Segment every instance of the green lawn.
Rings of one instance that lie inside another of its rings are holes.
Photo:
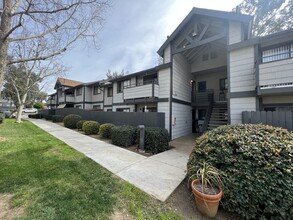
[[[13,195],[12,202],[12,207],[23,207],[26,213],[18,219],[99,219],[109,219],[114,212],[128,213],[136,219],[181,219],[177,214],[170,211],[166,208],[164,204],[150,197],[135,187],[121,180],[113,175],[102,167],[57,139],[46,133],[29,122],[24,122],[20,124],[14,123],[14,120],[5,120],[4,124],[0,124],[0,194],[8,193]]]

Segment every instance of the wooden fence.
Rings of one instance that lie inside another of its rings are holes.
[[[260,123],[273,126],[286,128],[287,129],[291,131],[293,130],[293,111],[245,111],[243,112],[242,113],[242,122],[246,124],[256,124]]]

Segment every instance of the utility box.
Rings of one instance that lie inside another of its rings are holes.
[[[144,152],[145,151],[144,147],[145,139],[145,127],[144,125],[140,125],[138,126],[139,130],[139,150],[140,152]]]

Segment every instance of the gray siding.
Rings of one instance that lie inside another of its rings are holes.
[[[169,102],[159,102],[158,105],[158,112],[165,113],[165,127],[169,132],[169,114],[170,110],[169,106]]]
[[[172,140],[179,137],[192,133],[192,110],[191,106],[175,103],[173,101],[172,106]]]
[[[165,48],[164,53],[164,63],[168,63],[171,62],[171,48],[170,44]]]
[[[255,111],[256,109],[256,98],[254,97],[249,97],[247,98],[231,98],[230,101],[230,114],[231,124],[237,124],[242,123],[242,112],[245,111]]]
[[[242,36],[241,27],[241,23],[239,22],[234,22],[230,21],[229,24],[229,43],[230,45],[236,43],[240,42],[241,40],[241,34]]]
[[[256,87],[255,74],[254,65],[255,61],[254,52],[254,47],[248,47],[246,48],[245,48],[233,51],[230,52],[230,92],[252,91],[254,91]]]
[[[261,64],[259,67],[259,74],[260,72],[259,78],[260,82],[260,86],[269,85],[280,84],[285,83],[289,83],[289,82],[293,83],[293,76],[292,72],[293,68],[293,59],[285,59],[287,60],[276,61],[268,63]]]
[[[158,75],[158,80],[160,85],[159,94],[159,98],[169,98],[170,94],[170,68],[166,68],[166,69],[159,70]]]

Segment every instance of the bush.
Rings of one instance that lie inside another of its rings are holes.
[[[0,124],[2,124],[3,123],[5,119],[5,115],[1,113],[0,114]]]
[[[76,126],[78,130],[82,130],[83,123],[87,120],[81,120],[77,122]]]
[[[99,135],[103,138],[109,138],[107,139],[111,138],[111,130],[114,126],[114,124],[108,123],[104,123],[106,124],[102,124],[100,127],[99,131]]]
[[[167,130],[162,128],[154,127],[153,128],[149,127],[148,129],[148,126],[145,130],[145,150],[154,154],[156,154],[165,151],[169,149],[169,134]],[[138,137],[139,139],[139,134]]]
[[[123,147],[127,147],[133,145],[135,141],[136,133],[136,128],[132,126],[126,125],[122,125],[124,126],[116,126],[112,127],[111,131],[111,135],[112,143],[115,145]]]
[[[100,125],[98,122],[94,121],[85,121],[83,124],[82,129],[85,133],[86,135],[97,134],[98,134]]]
[[[217,168],[224,172],[225,176],[223,179],[224,189],[224,196],[222,200],[223,206],[226,210],[238,213],[247,219],[290,219],[293,215],[293,196],[292,192],[293,186],[293,171],[292,167],[293,155],[293,133],[281,128],[277,128],[270,126],[245,124],[247,125],[235,125],[223,126],[208,132],[203,135],[196,140],[195,145],[188,162],[187,171],[187,176],[190,177],[195,174],[198,164],[207,161]]]
[[[63,122],[64,116],[60,115],[53,115],[52,118],[52,122]]]
[[[34,108],[39,109],[44,109],[44,104],[41,102],[36,102],[33,106]]]
[[[52,120],[53,116],[54,115],[46,115],[43,117],[47,120]]]
[[[78,121],[80,121],[82,119],[81,116],[74,114],[70,114],[66,116],[65,116],[63,120],[64,126],[68,128],[74,129],[78,128],[76,126]]]
[[[29,114],[28,117],[30,118],[41,119],[45,117],[41,114]]]

